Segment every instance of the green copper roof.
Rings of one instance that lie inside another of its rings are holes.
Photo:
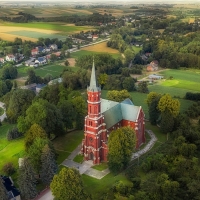
[[[116,124],[123,119],[131,121],[136,121],[138,117],[141,107],[133,105],[131,100],[129,99],[127,99],[121,103],[103,99],[101,99],[101,112],[104,116],[104,121],[106,124],[106,128],[108,129],[112,127],[112,126]]]
[[[95,71],[94,61],[93,60],[92,73],[91,72],[90,86],[89,85],[88,90],[96,92],[94,91],[100,91],[100,87],[97,86],[96,76]]]

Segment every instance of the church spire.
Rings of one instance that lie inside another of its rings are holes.
[[[90,85],[88,89],[92,91],[100,91],[100,89],[97,85],[97,83],[95,71],[94,58],[93,59],[93,63],[91,77],[90,81]]]

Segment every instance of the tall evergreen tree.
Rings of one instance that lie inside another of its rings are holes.
[[[0,176],[0,200],[8,200],[6,189],[5,189],[2,178]]]
[[[41,178],[44,184],[46,185],[50,185],[51,182],[58,169],[56,162],[55,156],[54,152],[50,149],[48,145],[47,146],[46,144],[42,150],[41,161],[42,165],[41,166]]]
[[[18,183],[20,191],[25,200],[33,199],[37,195],[36,182],[36,175],[28,159],[29,158],[24,158],[23,165],[19,168],[19,172]]]

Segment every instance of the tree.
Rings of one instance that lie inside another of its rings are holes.
[[[1,177],[0,178],[0,200],[8,200],[7,193],[7,192],[3,183],[3,181]]]
[[[18,179],[18,183],[21,194],[24,199],[29,200],[35,198],[37,194],[36,183],[36,175],[30,163],[28,158],[24,158],[22,166],[20,166],[18,173],[19,174]]]
[[[17,89],[16,91],[15,89],[9,101],[9,105],[7,110],[7,114],[8,118],[11,122],[16,122],[18,117],[24,115],[27,109],[31,104],[33,99],[34,99],[35,95],[36,94],[32,91],[31,90]]]
[[[130,49],[129,48],[124,51],[125,59],[126,64],[130,65],[128,64],[133,60],[134,56],[134,52]]]
[[[68,60],[65,60],[65,64],[64,62],[65,66],[69,66],[70,64]]]
[[[33,143],[36,138],[38,138],[47,139],[47,135],[44,129],[37,124],[33,124],[27,132],[26,132],[24,141],[25,149],[27,152],[28,150]]]
[[[50,147],[53,152],[54,152],[54,149],[52,143],[51,144],[50,140],[41,138],[36,138],[31,146],[29,147],[28,152],[28,156],[32,165],[37,173],[39,173],[41,169],[42,164],[41,161],[42,151],[45,146],[46,145]]]
[[[162,113],[166,111],[170,111],[168,112],[174,117],[176,117],[179,113],[180,107],[180,103],[178,99],[172,99],[171,95],[170,94],[167,94],[163,95],[160,99],[158,104],[158,108],[161,112]]]
[[[51,54],[50,59],[53,63],[54,62],[57,60],[57,56],[55,54]]]
[[[73,128],[73,123],[76,118],[77,113],[76,112],[73,106],[72,101],[67,100],[63,100],[58,103],[58,108],[59,108],[62,115],[62,119],[64,124],[66,128],[66,129],[70,129]]]
[[[87,112],[87,107],[85,99],[81,96],[78,96],[74,98],[73,97],[72,102],[76,115],[75,119],[76,123],[76,128],[81,130],[83,128],[84,124],[84,118]]]
[[[135,89],[135,83],[134,79],[130,77],[126,77],[123,82],[122,84],[124,89],[125,89],[130,92],[130,91],[134,91]]]
[[[161,97],[161,94],[155,92],[151,92],[147,95],[147,99],[146,101],[148,105],[149,111],[149,118],[150,122],[152,125],[156,125],[157,123],[157,121],[160,115],[160,111],[158,109],[158,103]]]
[[[107,95],[107,99],[110,100],[118,102],[120,102],[126,99],[127,98],[131,99],[131,96],[127,90],[122,90],[120,91],[114,90],[110,91],[108,91]]]
[[[63,133],[64,131],[63,127],[62,116],[59,109],[54,105],[45,100],[41,99],[36,100],[38,101],[33,102],[31,106],[26,110],[26,114],[25,117],[20,116],[18,119],[18,123],[17,126],[19,131],[23,133],[25,133],[32,125],[36,123],[44,129],[48,135],[49,138],[51,133],[52,134],[58,135]]]
[[[86,198],[86,196],[83,190],[83,185],[79,171],[73,168],[62,168],[62,170],[58,173],[60,174],[55,175],[52,182],[50,186],[52,192],[56,199],[61,200],[85,200]]]
[[[0,80],[0,97],[1,97],[7,93],[8,91],[7,85],[6,85],[5,81]]]
[[[120,171],[126,167],[130,161],[131,160],[131,156],[134,150],[136,143],[136,137],[135,133],[133,129],[129,127],[123,127],[121,128],[120,128],[111,132],[109,136],[108,143],[109,152],[108,153],[108,158],[109,162],[108,163],[109,169],[115,173]]]
[[[50,185],[51,181],[53,180],[53,176],[57,173],[58,167],[56,163],[55,153],[50,149],[48,145],[45,145],[42,150],[41,159],[41,171],[40,173],[42,181],[45,185]]]
[[[102,90],[103,88],[106,83],[108,79],[108,75],[105,73],[101,74],[100,74],[98,78],[98,82],[101,86]]]
[[[170,112],[168,111],[163,112],[161,113],[161,117],[160,128],[163,133],[168,133],[172,132],[174,125],[174,119]]]
[[[149,89],[148,91],[147,82],[146,81],[143,81],[139,82],[138,86],[137,91],[143,93],[148,93]]]

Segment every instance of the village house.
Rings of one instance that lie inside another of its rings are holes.
[[[31,55],[34,56],[38,55],[39,53],[38,49],[34,48],[36,49],[32,49],[31,51]]]
[[[45,57],[39,57],[35,60],[35,64],[43,65],[48,63],[47,62],[47,61]]]
[[[156,60],[152,61],[149,65],[148,63],[146,70],[147,68],[148,73],[149,72],[157,71],[158,69],[158,62],[159,61]]]
[[[54,51],[58,50],[58,46],[55,44],[51,44],[50,46],[50,50],[51,49]]]
[[[8,54],[7,56],[6,54],[6,61],[16,61],[16,57],[12,54]]]
[[[3,176],[1,174],[0,179],[1,179],[0,181],[2,180],[4,186],[7,192],[7,196],[8,198],[6,199],[11,200],[21,200],[20,193],[16,187],[15,188],[14,183],[11,177]]]
[[[141,106],[135,106],[130,99],[127,99],[122,102],[117,102],[104,99],[101,98],[101,88],[97,84],[94,63],[93,64],[91,77],[89,86],[87,89],[88,101],[88,114],[85,118],[84,134],[84,138],[82,142],[82,146],[81,151],[84,156],[84,160],[92,160],[94,164],[98,164],[103,161],[107,162],[108,146],[108,140],[109,134],[114,130],[126,126],[130,126],[135,132],[137,140],[135,148],[139,148],[145,141],[145,129],[144,114],[143,110]]]
[[[5,62],[5,59],[4,58],[0,58],[0,62],[3,63]]]
[[[92,35],[93,42],[94,41],[96,40],[100,37],[97,35]]]

